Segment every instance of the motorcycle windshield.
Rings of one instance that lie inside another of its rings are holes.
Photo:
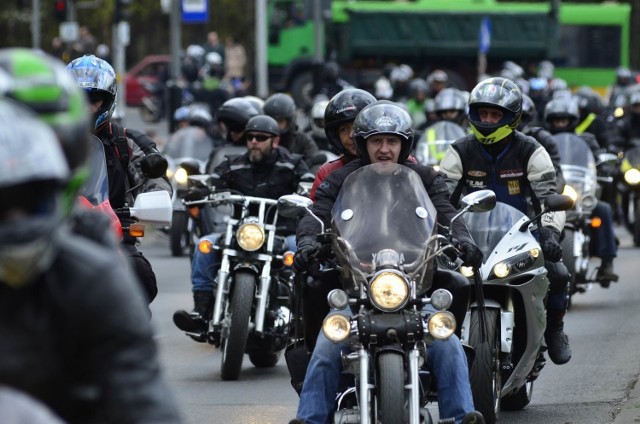
[[[84,184],[80,190],[78,195],[82,196],[95,207],[97,207],[109,199],[109,183],[107,171],[106,160],[103,144],[97,137],[91,135],[87,160],[87,164],[90,174],[89,178]]]
[[[474,242],[481,250],[484,256],[485,263],[496,246],[515,224],[525,216],[522,212],[507,204],[498,202],[492,210],[485,212],[468,213],[463,216],[465,222]]]
[[[441,121],[433,124],[424,131],[419,140],[416,149],[416,158],[421,164],[428,165],[435,165],[439,164],[450,144],[465,135],[464,129],[455,123],[447,121]]]
[[[163,152],[165,155],[175,159],[196,159],[204,162],[208,159],[209,155],[213,148],[213,142],[202,129],[194,127],[188,127],[179,130],[173,134],[167,143]]]
[[[557,146],[561,160],[561,165],[568,165],[586,168],[595,175],[596,171],[595,160],[594,156],[586,141],[576,134],[570,133],[560,133],[553,136]]]
[[[341,189],[332,211],[333,230],[336,237],[335,250],[339,261],[357,275],[371,276],[379,262],[375,260],[380,251],[390,249],[397,253],[398,265],[407,272],[412,272],[422,263],[428,248],[427,242],[434,232],[436,220],[436,211],[418,174],[414,171],[402,165],[385,163],[368,165],[357,170],[346,179]],[[418,294],[423,293],[431,286],[425,272],[417,283]]]

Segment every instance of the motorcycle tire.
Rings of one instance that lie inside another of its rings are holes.
[[[222,352],[221,378],[226,381],[237,380],[241,371],[248,335],[249,324],[256,283],[256,276],[252,273],[244,271],[239,271],[234,274],[233,279],[233,286],[225,319],[229,323],[226,336],[223,340],[221,348]]]
[[[485,314],[486,332],[487,342],[482,342],[479,311],[474,309],[471,314],[469,343],[475,350],[475,357],[471,365],[470,374],[471,388],[476,410],[482,413],[487,424],[494,424],[498,419],[501,401],[502,379],[500,365],[500,353],[501,343],[499,329],[499,311],[494,309],[486,309]]]
[[[513,394],[508,396],[503,397],[501,401],[501,409],[505,411],[514,411],[521,410],[527,406],[530,402],[532,398],[533,388],[533,382],[529,381],[519,389]]]
[[[576,263],[576,258],[573,253],[574,251],[574,231],[570,229],[565,228],[562,236],[564,237],[561,241],[562,255],[562,259],[571,277],[568,298],[568,309],[571,305],[571,297],[577,292],[576,273],[575,265]]]
[[[253,351],[249,353],[249,358],[252,364],[257,368],[271,368],[275,366],[278,362],[281,356],[282,351],[276,352]]]
[[[377,422],[384,423],[408,423],[408,412],[405,405],[405,376],[403,356],[397,352],[382,352],[377,359],[377,368],[378,378],[376,379],[377,393]]]
[[[188,228],[188,223],[189,217],[187,213],[182,211],[174,211],[172,215],[172,224],[169,233],[171,256],[178,257],[183,256],[190,248],[190,236]]]

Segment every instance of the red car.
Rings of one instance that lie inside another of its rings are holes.
[[[158,81],[161,75],[167,75],[170,64],[170,55],[151,55],[145,57],[128,71],[124,76],[126,95],[126,106],[139,106],[142,99],[147,93],[142,84],[143,81],[155,82]]]

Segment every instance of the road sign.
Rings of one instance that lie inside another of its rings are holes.
[[[485,54],[489,52],[491,44],[492,26],[490,18],[485,16],[481,22],[479,33],[479,49],[480,53]]]
[[[208,23],[208,0],[181,0],[182,8],[182,23]]]
[[[79,36],[79,25],[77,21],[69,21],[60,23],[59,29],[59,33],[60,39],[64,42],[70,43],[78,40]]]

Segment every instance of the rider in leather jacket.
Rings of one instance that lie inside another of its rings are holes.
[[[0,338],[0,384],[13,387],[32,396],[45,404],[67,423],[180,423],[175,402],[160,372],[156,348],[135,278],[121,256],[113,248],[105,247],[69,232],[68,213],[64,211],[62,193],[70,172],[57,138],[50,128],[20,106],[0,99],[0,126],[5,129],[0,133]]]
[[[378,101],[367,106],[357,115],[353,128],[359,158],[332,172],[318,188],[312,212],[328,226],[330,222],[332,208],[344,181],[352,172],[371,163],[393,162],[403,164],[418,173],[438,213],[437,217],[440,223],[448,226],[456,211],[449,201],[447,189],[443,177],[432,168],[418,165],[407,160],[413,146],[414,132],[409,114],[397,105],[387,101]],[[448,340],[435,343],[428,348],[431,365],[438,381],[440,417],[455,417],[456,422],[484,422],[481,415],[474,410],[470,386],[466,358],[458,338],[454,335]],[[296,418],[289,423],[323,424],[327,422],[333,410],[335,394],[339,384],[342,344],[333,344],[320,332],[309,364],[302,389]],[[322,228],[313,216],[307,215],[300,220],[297,231],[298,247],[293,265],[299,271],[315,266],[312,253],[317,249],[316,237]],[[472,241],[463,222],[459,220],[453,224],[453,234],[459,242],[464,262],[477,266],[482,260],[482,254]]]
[[[250,196],[276,199],[283,195],[294,193],[301,181],[312,182],[313,176],[300,155],[290,155],[286,150],[278,148],[279,138],[279,130],[277,122],[267,115],[257,115],[249,120],[244,132],[244,137],[248,150],[243,156],[228,158],[215,169],[213,175],[217,182],[215,186],[216,190],[227,189]],[[218,251],[205,254],[196,249],[194,253],[192,268],[192,288],[194,300],[194,310],[190,313],[183,310],[175,311],[173,318],[175,325],[180,329],[187,332],[201,332],[206,330],[206,325],[213,309],[215,281],[220,262]],[[200,190],[195,190],[186,196],[186,200],[201,200],[209,194]],[[215,244],[220,234],[211,234],[203,237]],[[289,235],[295,231],[294,223],[289,223]],[[289,241],[293,244],[293,235]]]
[[[556,173],[552,162],[546,150],[534,139],[514,130],[520,121],[522,110],[522,94],[518,86],[510,80],[500,77],[483,80],[472,90],[469,102],[469,121],[473,133],[455,141],[448,149],[441,163],[441,170],[446,176],[452,202],[455,206],[463,194],[481,189],[490,189],[495,192],[498,201],[506,203],[531,216],[530,205],[534,210],[535,214],[539,213],[546,197],[556,192]],[[559,239],[565,220],[564,212],[545,213],[539,222],[540,242],[549,274],[550,286],[547,304],[547,328],[545,334],[549,355],[554,363],[561,364],[568,362],[571,354],[567,336],[563,332],[563,318],[567,308],[568,272],[561,261],[562,255]]]

